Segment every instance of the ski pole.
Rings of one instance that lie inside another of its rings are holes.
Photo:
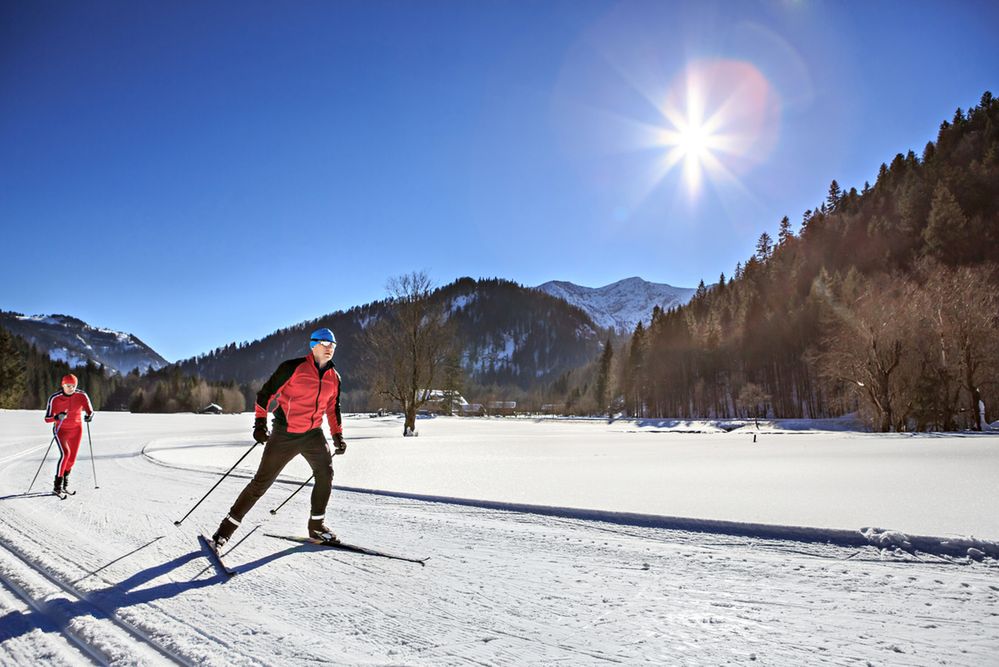
[[[174,526],[180,526],[181,524],[221,483],[253,450],[260,442],[255,442],[243,455],[214,485],[191,509],[183,518],[174,522]]]
[[[270,514],[274,515],[288,502],[303,488],[314,478],[314,475],[304,482],[283,502],[279,506],[274,509],[270,510]]]
[[[86,422],[88,441],[89,446],[94,478],[95,489],[99,489],[99,485],[97,483],[96,466],[95,464],[91,437],[89,425],[89,421]]]
[[[314,474],[304,482],[283,502],[277,507],[269,511],[271,515],[276,515],[277,512],[311,481],[313,480]],[[336,455],[334,452],[331,457]]]
[[[32,481],[27,490],[26,493],[30,493],[31,490],[42,468],[50,450],[52,445],[55,441],[56,437],[55,432],[52,438],[35,475],[32,480]]]

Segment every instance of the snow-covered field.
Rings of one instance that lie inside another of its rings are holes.
[[[833,539],[869,526],[931,536],[974,535],[978,542],[940,539],[937,544],[994,548],[999,535],[999,438],[995,435],[893,436],[764,428],[754,444],[747,428],[727,433],[708,424],[434,419],[419,422],[420,438],[403,439],[397,418],[347,418],[348,455],[334,459],[336,478],[329,518],[343,539],[407,556],[430,557],[426,566],[278,541],[263,533],[302,534],[307,513],[307,489],[274,516],[268,514],[310,473],[298,460],[243,522],[227,561],[241,573],[229,581],[219,576],[195,541],[199,530],[213,530],[254,468],[260,447],[178,529],[174,524],[249,447],[250,416],[99,414],[92,426],[99,488],[95,490],[86,441],[73,476],[79,494],[63,502],[48,494],[55,458],[51,455],[32,494],[24,494],[50,438],[39,412],[0,412],[0,664],[314,664],[723,664],[995,664],[999,649],[999,566],[993,557],[979,562],[945,549],[909,552],[773,538],[789,525],[825,529]],[[904,544],[904,535],[878,533],[894,544]],[[713,519],[715,532],[691,530]]]

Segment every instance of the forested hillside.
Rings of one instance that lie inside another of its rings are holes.
[[[582,309],[547,294],[504,280],[463,278],[435,290],[431,298],[444,303],[458,337],[460,372],[447,377],[448,388],[464,392],[472,401],[517,400],[526,409],[536,409],[547,399],[548,386],[565,387],[569,373],[586,365],[599,354],[602,331]],[[365,365],[365,328],[392,306],[384,300],[327,315],[279,330],[260,340],[229,345],[153,372],[116,375],[91,362],[73,369],[81,378],[81,387],[92,393],[95,404],[111,409],[138,412],[168,412],[197,410],[214,401],[228,412],[250,408],[257,389],[281,361],[308,353],[308,334],[318,327],[330,327],[339,339],[335,361],[345,379],[343,405],[346,410],[394,408],[368,392],[369,379]],[[0,375],[6,406],[36,408],[44,404],[44,399],[58,388],[58,379],[72,368],[66,363],[53,360],[19,337],[6,333],[5,344],[15,351],[4,362],[11,367],[10,379]]]
[[[229,412],[243,411],[247,403],[243,389],[231,382],[208,382],[203,379],[183,376],[173,367],[140,375],[137,370],[125,375],[110,372],[102,366],[89,361],[84,365],[71,366],[65,362],[52,360],[47,352],[43,352],[27,341],[0,326],[0,409],[44,409],[48,396],[59,390],[62,377],[68,373],[76,374],[81,389],[87,392],[97,410],[130,410],[134,412],[163,412],[196,411],[213,402]]]
[[[46,354],[0,325],[0,408],[13,409],[43,409],[49,396],[60,389],[61,377],[71,372],[78,376],[80,388],[86,391],[97,408],[104,405],[121,383],[122,378],[106,373],[102,367],[92,362],[71,368],[67,363],[50,359]]]
[[[550,295],[504,280],[463,278],[435,290],[431,298],[445,302],[459,337],[461,376],[448,379],[452,386],[468,395],[470,400],[521,400],[540,391],[562,375],[589,362],[599,354],[602,332],[582,310]],[[308,334],[318,327],[330,327],[339,341],[334,360],[344,379],[345,409],[357,410],[382,407],[381,402],[368,394],[368,381],[364,365],[364,329],[390,306],[385,300],[326,315],[280,330],[260,340],[239,344],[234,343],[194,358],[178,362],[174,367],[184,374],[214,380],[233,380],[250,387],[259,387],[282,360],[306,354]]]
[[[946,429],[976,426],[979,399],[991,410],[999,399],[999,356],[997,328],[996,267],[999,260],[999,103],[986,91],[978,105],[942,123],[936,141],[927,143],[919,157],[911,150],[882,165],[875,183],[845,190],[834,180],[823,202],[804,213],[798,234],[787,216],[779,223],[776,239],[763,232],[753,255],[709,290],[702,285],[689,305],[665,312],[657,311],[650,326],[635,329],[620,366],[621,393],[629,413],[652,416],[730,416],[760,413],[783,417],[824,417],[859,410],[877,430]]]

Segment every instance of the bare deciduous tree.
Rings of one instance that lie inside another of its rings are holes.
[[[927,262],[920,266],[920,272],[925,280],[921,292],[921,308],[928,313],[935,335],[939,342],[941,364],[962,392],[966,407],[962,412],[967,415],[966,424],[976,429],[982,428],[977,411],[982,398],[981,387],[990,380],[994,382],[999,366],[998,322],[999,318],[999,301],[990,278],[995,267],[987,265],[950,269],[934,262]]]
[[[431,281],[425,272],[419,271],[392,278],[386,283],[389,296],[387,314],[369,326],[366,332],[367,371],[373,391],[398,403],[404,414],[404,435],[414,435],[417,411],[426,403],[436,382],[442,381],[455,360],[456,336],[445,303],[433,298]]]
[[[979,409],[983,389],[991,389],[999,369],[999,299],[994,292],[991,266],[949,268],[931,260],[923,261],[911,277],[877,275],[867,279],[847,280],[836,297],[828,285],[818,286],[826,305],[826,331],[821,352],[812,359],[830,388],[853,386],[863,411],[869,413],[877,430],[938,429],[948,431],[963,427],[981,428]]]
[[[767,405],[771,400],[771,396],[765,392],[761,386],[755,383],[747,382],[740,390],[737,400],[738,406],[749,416],[754,417],[754,422],[757,428],[759,427],[759,418],[766,415]]]
[[[817,284],[816,290],[825,300],[826,333],[823,343],[823,352],[816,358],[820,376],[828,382],[845,384],[853,388],[861,400],[862,407],[870,411],[878,431],[903,430],[909,407],[905,399],[905,383],[901,382],[899,370],[907,340],[905,281],[899,277],[884,276],[878,284],[857,285],[858,294],[847,294],[843,300],[837,298],[826,285]]]

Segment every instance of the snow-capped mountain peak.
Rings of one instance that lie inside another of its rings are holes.
[[[89,361],[104,365],[107,369],[124,374],[138,368],[141,373],[150,369],[157,370],[169,364],[165,359],[133,334],[100,327],[94,327],[77,318],[65,315],[26,315],[0,311],[0,325],[12,333],[25,339],[47,354],[51,359],[65,362],[72,366],[82,365]]]
[[[630,277],[599,288],[591,288],[564,281],[549,281],[535,288],[562,299],[584,310],[600,326],[622,333],[633,331],[639,320],[648,325],[654,306],[666,309],[687,303],[696,291],[692,288],[675,287],[667,284],[649,282],[639,277]]]

